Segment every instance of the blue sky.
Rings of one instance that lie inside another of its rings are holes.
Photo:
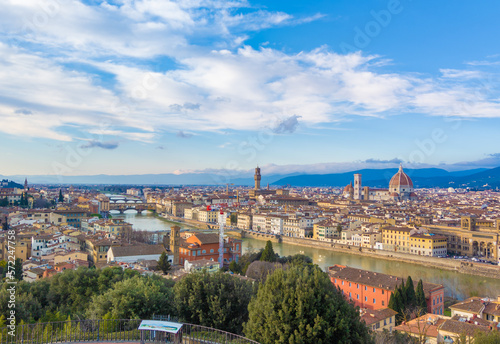
[[[370,167],[375,168],[396,167],[401,160],[406,167],[436,166],[451,170],[500,166],[499,141],[500,109],[498,25],[499,1],[353,0],[294,1],[148,0],[97,1],[47,0],[5,1],[0,18],[0,175],[30,174],[58,174],[62,175],[172,173],[230,170],[248,171],[259,163],[265,173],[328,173]]]

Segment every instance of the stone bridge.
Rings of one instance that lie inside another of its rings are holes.
[[[127,210],[135,210],[139,213],[141,213],[148,210],[152,211],[156,211],[156,204],[154,203],[110,203],[109,206],[109,210],[116,210],[120,212],[120,214],[122,214]]]

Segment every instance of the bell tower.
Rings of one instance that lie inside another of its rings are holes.
[[[255,179],[255,185],[254,189],[256,190],[260,190],[260,186],[261,176],[260,169],[257,165],[257,168],[255,170],[254,181]]]
[[[173,254],[173,265],[178,265],[179,263],[179,251],[180,231],[180,227],[178,226],[173,226],[172,228],[171,226],[170,239],[170,250]]]

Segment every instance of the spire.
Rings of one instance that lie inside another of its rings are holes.
[[[399,172],[402,172],[403,171],[402,162],[400,162]]]

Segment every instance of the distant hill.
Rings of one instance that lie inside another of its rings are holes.
[[[24,188],[24,186],[15,182],[10,180],[10,181],[6,179],[2,179],[1,181],[0,179],[0,188]]]
[[[495,187],[500,186],[500,167],[492,169],[476,169],[465,171],[449,172],[445,170],[436,168],[416,169],[403,169],[409,175],[413,182],[415,187],[469,187],[480,188],[487,184],[491,187]],[[393,169],[368,169],[360,170],[344,173],[299,175],[286,177],[275,182],[274,185],[311,186],[327,186],[340,187],[345,186],[353,181],[353,174],[358,173],[362,174],[362,186],[381,187],[387,188],[390,180],[395,173],[399,170],[395,168]]]

